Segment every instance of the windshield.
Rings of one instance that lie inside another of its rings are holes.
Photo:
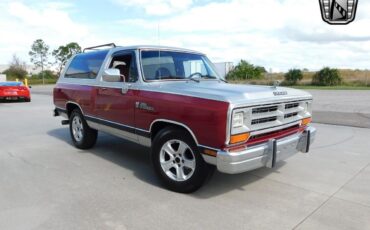
[[[205,55],[198,54],[170,51],[142,51],[141,56],[141,62],[145,80],[184,80],[196,78],[197,79],[218,79],[220,78],[212,64]]]

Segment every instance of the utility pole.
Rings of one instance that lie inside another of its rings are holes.
[[[43,59],[43,55],[41,55],[41,70],[43,71],[41,71],[43,86],[45,84],[44,77],[44,66]]]

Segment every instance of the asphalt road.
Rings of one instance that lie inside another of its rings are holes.
[[[34,94],[32,103],[10,103],[0,104],[0,229],[138,229],[316,229],[370,229],[370,129],[314,124],[318,129],[317,139],[309,154],[299,154],[277,165],[275,169],[262,169],[238,175],[227,175],[216,172],[211,180],[199,191],[190,195],[177,194],[163,189],[153,174],[147,149],[115,137],[99,133],[99,139],[95,148],[86,151],[78,150],[72,146],[67,126],[60,126],[60,118],[52,117],[52,98],[47,95]]]
[[[314,99],[313,106],[313,116],[315,121],[326,124],[335,124],[351,126],[360,127],[370,128],[370,90],[307,90],[312,94]]]

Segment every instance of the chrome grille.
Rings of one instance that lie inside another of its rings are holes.
[[[277,111],[278,107],[279,106],[270,106],[268,107],[256,108],[252,109],[252,114],[265,113],[270,112]]]
[[[290,104],[285,104],[285,109],[289,109],[298,107],[299,105],[299,103],[292,103]]]
[[[261,118],[252,120],[252,125],[263,123],[274,121],[278,120],[277,119],[276,115],[275,117],[273,117]]]
[[[247,120],[247,125],[250,130],[256,130],[261,129],[268,128],[272,126],[277,126],[286,124],[297,121],[307,116],[305,109],[307,105],[307,101],[293,101],[287,102],[277,104],[269,105],[264,105],[252,107],[250,111],[250,119]]]
[[[284,115],[284,119],[285,119],[296,116],[299,114],[296,112],[295,113],[291,113],[287,114]]]

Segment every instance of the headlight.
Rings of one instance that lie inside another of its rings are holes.
[[[312,114],[312,103],[308,101],[303,103],[304,112],[307,113]]]
[[[244,124],[244,113],[242,112],[236,112],[238,113],[234,113],[232,121],[232,127],[234,128],[238,128],[243,126]]]

